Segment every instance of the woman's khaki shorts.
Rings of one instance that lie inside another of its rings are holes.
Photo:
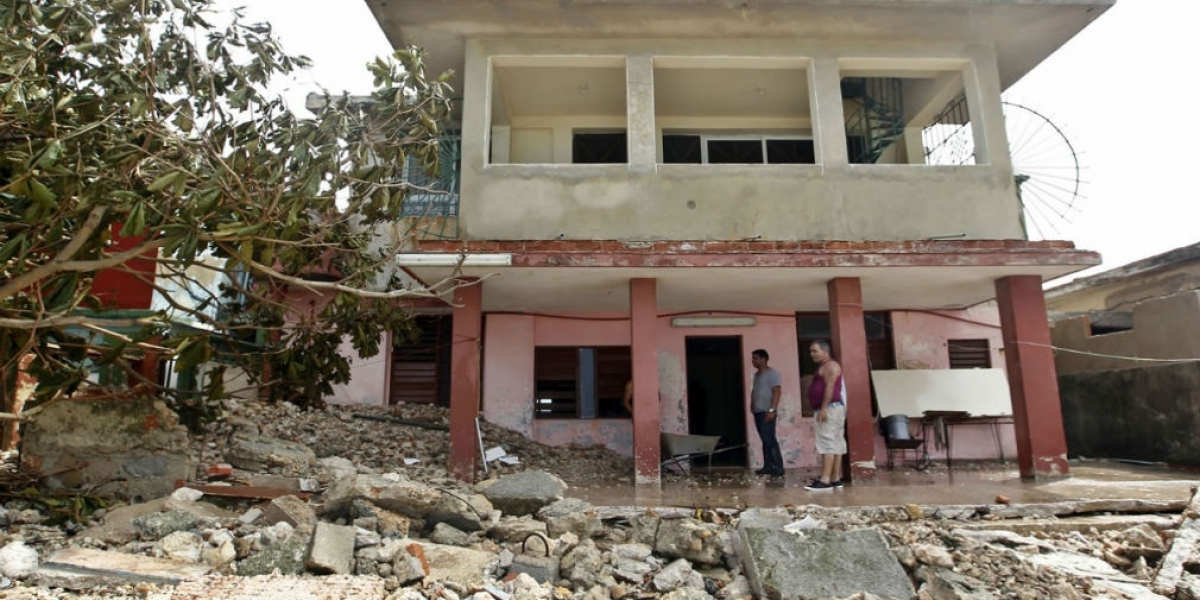
[[[814,418],[814,428],[816,440],[816,453],[822,455],[844,455],[848,451],[844,433],[846,410],[844,404],[832,404],[825,409],[827,418],[824,422],[818,421]]]

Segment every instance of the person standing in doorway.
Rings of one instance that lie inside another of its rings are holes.
[[[781,397],[782,378],[778,371],[768,366],[769,355],[765,349],[757,349],[752,352],[751,359],[752,365],[756,370],[754,375],[751,393],[751,409],[757,431],[763,447],[764,464],[763,468],[755,471],[756,474],[777,477],[784,475],[782,454],[776,433],[777,412]]]
[[[809,348],[810,355],[818,369],[808,389],[808,399],[811,407],[816,413],[814,422],[816,449],[822,460],[822,475],[804,488],[811,491],[823,491],[842,487],[842,457],[847,451],[844,429],[846,416],[846,397],[842,369],[839,363],[833,359],[831,345],[825,341],[814,341]]]

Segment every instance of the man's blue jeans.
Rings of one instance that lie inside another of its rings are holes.
[[[777,439],[776,432],[777,417],[768,422],[766,418],[769,413],[765,412],[754,412],[753,415],[757,432],[763,445],[764,469],[769,474],[783,474],[784,470],[781,450]]]

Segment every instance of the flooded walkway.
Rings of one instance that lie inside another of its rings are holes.
[[[1022,480],[1015,465],[956,465],[949,471],[943,463],[922,471],[910,468],[882,469],[874,481],[848,483],[842,490],[812,492],[803,488],[818,473],[814,470],[790,470],[783,479],[755,476],[747,469],[714,468],[710,474],[701,467],[693,476],[665,475],[661,489],[639,488],[630,484],[611,484],[592,486],[571,486],[566,494],[600,506],[665,506],[727,508],[765,507],[812,504],[835,507],[916,504],[923,505],[976,505],[995,504],[1001,495],[1014,504],[1048,503],[1075,500],[1097,500],[1116,499],[1185,501],[1191,497],[1191,487],[1200,483],[1200,472],[1104,461],[1091,461],[1084,463],[1072,462],[1070,477],[1040,481]]]

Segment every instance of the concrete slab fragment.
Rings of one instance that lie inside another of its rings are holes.
[[[1082,517],[1072,517],[1056,519],[1039,519],[992,521],[964,524],[961,529],[978,530],[1005,530],[1028,536],[1036,532],[1064,532],[1077,531],[1084,532],[1094,529],[1098,531],[1121,531],[1144,524],[1149,526],[1156,531],[1161,531],[1174,528],[1176,521],[1173,517],[1162,515],[1097,515]]]
[[[170,595],[170,600],[206,600],[214,598],[233,600],[376,600],[385,597],[387,593],[382,579],[374,576],[350,576],[338,575],[315,578],[300,578],[271,575],[249,577],[229,576],[211,576],[185,582],[177,586]]]
[[[915,591],[906,573],[880,533],[874,530],[835,531],[827,530],[809,530],[794,534],[774,529],[738,526],[743,565],[757,597],[775,600],[797,600],[813,598],[844,598],[860,592],[867,592],[886,599],[906,600],[915,597]]]
[[[105,585],[123,584],[133,582],[145,582],[157,584],[175,584],[184,580],[205,576],[212,568],[206,565],[185,563],[179,561],[82,548],[67,548],[52,555],[44,562],[35,574],[35,578],[43,585],[79,590]]]

